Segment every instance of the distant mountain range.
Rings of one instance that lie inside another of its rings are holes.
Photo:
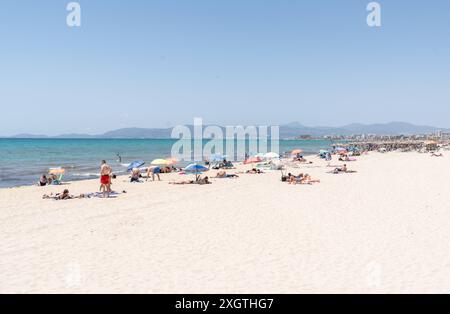
[[[296,121],[291,123],[280,126],[280,138],[291,138],[303,135],[309,135],[315,137],[321,137],[327,135],[358,135],[363,134],[386,135],[403,135],[426,134],[436,133],[437,131],[450,132],[450,129],[427,126],[416,125],[403,122],[394,122],[379,124],[351,124],[340,127],[311,127],[305,126]],[[147,139],[167,139],[171,137],[172,128],[123,128],[96,135],[80,134],[64,134],[56,136],[52,136],[29,134],[20,134],[9,137],[10,138],[88,138],[101,138],[110,139],[131,138],[138,139],[142,138]],[[193,126],[187,126],[192,130]]]

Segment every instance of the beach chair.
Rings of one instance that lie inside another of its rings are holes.
[[[54,185],[60,185],[62,181],[63,176],[65,172],[66,171],[62,168],[51,168],[49,171],[49,176],[55,176],[52,180],[51,184]]]
[[[62,180],[63,176],[63,174],[59,174],[61,175],[57,176],[57,178],[52,181],[52,185],[61,185]]]

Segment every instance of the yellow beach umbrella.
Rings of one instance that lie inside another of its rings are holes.
[[[164,159],[156,159],[151,162],[152,165],[168,165],[172,164],[172,162],[168,160]]]
[[[65,173],[65,169],[63,168],[50,168],[49,170],[49,174],[58,175],[64,174]]]

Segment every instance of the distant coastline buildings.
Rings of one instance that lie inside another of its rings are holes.
[[[450,141],[450,132],[445,132],[439,131],[435,133],[425,134],[401,135],[390,135],[368,134],[339,135],[326,135],[318,137],[306,134],[302,134],[290,139],[299,140],[324,140],[337,141],[341,140],[348,141],[359,141],[363,142],[372,141],[423,141]]]

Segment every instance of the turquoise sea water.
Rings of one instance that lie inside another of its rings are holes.
[[[144,160],[149,164],[153,159],[170,157],[172,145],[178,140],[166,139],[38,139],[0,139],[0,188],[35,184],[43,173],[47,173],[50,167],[64,167],[67,171],[64,180],[77,180],[97,177],[101,160],[106,159],[113,168],[115,173],[120,174],[126,172],[126,165],[135,160]],[[324,140],[280,140],[279,145],[280,153],[299,148],[304,150],[305,155],[317,153],[320,149],[329,148],[332,142]],[[117,154],[121,156],[121,161],[119,162]],[[203,145],[209,142],[204,140]]]

